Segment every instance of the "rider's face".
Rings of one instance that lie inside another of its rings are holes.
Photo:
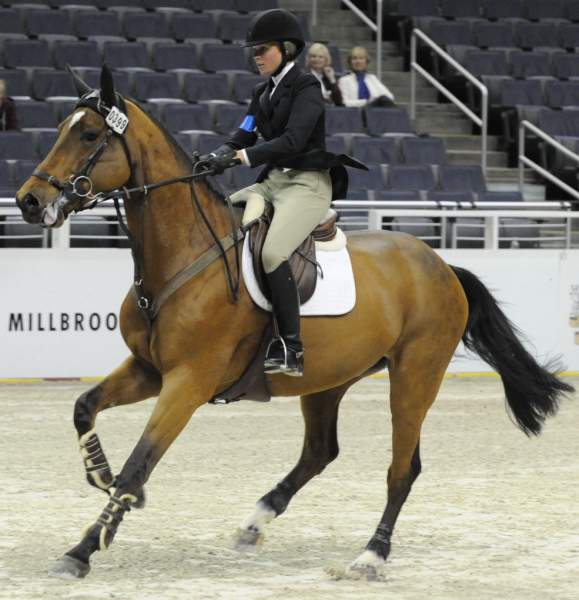
[[[279,67],[282,61],[282,54],[277,44],[261,44],[253,47],[253,51],[255,62],[261,76],[267,77],[271,76]]]

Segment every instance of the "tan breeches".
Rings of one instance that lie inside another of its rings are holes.
[[[328,171],[310,171],[273,169],[263,182],[254,184],[235,193],[231,197],[232,203],[247,202],[242,222],[246,224],[263,214],[266,202],[271,202],[274,209],[274,216],[263,247],[262,260],[265,272],[270,274],[284,261],[288,259],[295,250],[320,222],[330,208],[332,192],[331,178]]]

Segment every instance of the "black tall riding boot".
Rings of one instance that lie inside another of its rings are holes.
[[[303,347],[300,337],[300,319],[299,310],[300,302],[297,287],[289,263],[285,260],[273,272],[266,274],[271,294],[273,310],[278,327],[279,337],[273,339],[268,348],[264,364],[266,373],[282,373],[292,376],[303,376]]]

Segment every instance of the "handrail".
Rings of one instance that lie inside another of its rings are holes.
[[[447,53],[421,30],[414,28],[411,35],[411,57],[410,61],[411,71],[411,88],[410,111],[411,120],[416,118],[416,72],[421,75],[444,95],[477,125],[481,128],[481,167],[485,176],[487,171],[488,119],[488,88]],[[417,46],[418,38],[426,44],[477,88],[481,93],[481,117],[477,115],[421,66],[417,62]]]
[[[383,0],[377,0],[376,13],[376,24],[350,0],[342,0],[340,1],[365,23],[376,35],[376,70],[378,78],[382,80],[382,28]],[[316,26],[318,22],[318,4],[317,0],[312,0],[312,12],[311,25]]]
[[[565,183],[565,182],[542,167],[525,155],[526,146],[525,130],[529,130],[540,138],[572,160],[579,163],[579,155],[571,151],[545,132],[528,121],[524,119],[519,126],[519,153],[518,157],[519,169],[518,175],[519,181],[519,188],[522,194],[524,183],[524,167],[525,165],[536,171],[541,175],[565,191],[579,201],[579,192]]]

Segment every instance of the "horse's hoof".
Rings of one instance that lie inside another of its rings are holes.
[[[82,579],[90,572],[90,564],[81,561],[68,555],[65,555],[58,559],[49,571],[49,575],[53,577],[64,579]]]
[[[384,579],[383,569],[386,561],[373,551],[371,550],[366,550],[350,565],[347,571],[347,574],[350,579],[364,579],[368,581],[375,581]]]
[[[243,529],[239,528],[235,533],[233,546],[235,550],[242,551],[255,550],[257,547],[262,545],[264,541],[264,534],[254,529]]]

